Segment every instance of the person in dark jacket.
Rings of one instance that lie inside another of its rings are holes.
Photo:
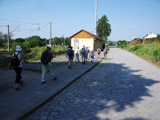
[[[56,77],[53,71],[53,67],[51,61],[53,58],[53,53],[51,51],[51,45],[49,45],[51,44],[47,45],[47,49],[42,52],[42,55],[44,54],[48,54],[49,60],[47,64],[45,63],[43,63],[42,58],[42,57],[41,55],[42,69],[41,83],[44,84],[46,83],[45,76],[47,71],[49,71],[51,75],[52,79],[52,80],[56,80],[57,79],[57,75]]]
[[[67,55],[69,63],[68,64],[68,68],[72,69],[72,65],[74,56],[74,51],[72,50],[73,48],[74,47],[70,46],[70,49],[67,50]]]

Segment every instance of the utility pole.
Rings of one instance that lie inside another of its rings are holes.
[[[50,22],[50,40],[49,44],[51,44],[52,32],[52,22]]]
[[[8,28],[8,34],[7,38],[8,42],[8,52],[10,52],[10,38],[9,29],[9,25],[7,26]]]
[[[95,34],[97,37],[97,0],[95,0]]]

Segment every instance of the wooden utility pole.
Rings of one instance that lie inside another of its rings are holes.
[[[8,52],[10,52],[10,38],[9,29],[9,25],[7,26],[8,28],[8,34],[7,38],[8,42]]]
[[[50,40],[49,44],[51,44],[52,32],[52,22],[50,22]]]

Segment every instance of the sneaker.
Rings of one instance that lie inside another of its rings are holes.
[[[57,79],[57,75],[56,77],[52,79],[53,81]]]
[[[70,69],[70,65],[68,65],[69,70]]]
[[[20,90],[20,87],[16,87],[16,90]]]
[[[47,83],[46,82],[45,80],[44,82],[40,82],[43,84]]]

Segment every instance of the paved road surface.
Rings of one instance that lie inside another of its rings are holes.
[[[28,117],[27,116],[26,120],[66,120],[64,119],[71,120],[160,120],[160,69],[151,64],[132,54],[117,48],[111,48],[107,60],[103,60],[97,67],[82,77],[61,93]]]

